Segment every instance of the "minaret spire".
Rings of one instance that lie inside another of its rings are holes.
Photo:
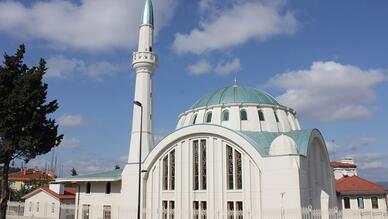
[[[142,136],[141,153],[142,160],[148,155],[150,150],[154,145],[152,114],[153,109],[152,106],[152,77],[157,65],[157,54],[153,52],[154,25],[152,2],[151,0],[146,0],[141,24],[139,28],[139,32],[138,51],[133,53],[132,65],[136,75],[135,90],[134,101],[135,101],[142,106],[134,105],[133,110],[131,139],[128,163],[134,163],[138,162],[140,149],[139,141]],[[141,111],[141,106],[143,110],[143,114]],[[140,131],[141,124],[142,122],[142,127]]]

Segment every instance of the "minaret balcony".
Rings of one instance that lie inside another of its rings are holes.
[[[145,63],[154,64],[156,65],[158,58],[157,54],[152,52],[134,52],[133,55],[133,65],[140,63]]]

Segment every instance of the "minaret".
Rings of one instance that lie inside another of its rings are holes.
[[[132,65],[136,75],[135,90],[134,101],[137,101],[141,103],[143,108],[143,116],[141,113],[141,107],[135,105],[133,106],[132,129],[128,163],[134,163],[138,162],[139,156],[139,150],[140,132],[142,132],[142,159],[144,159],[149,152],[154,143],[153,132],[152,114],[153,110],[152,103],[152,77],[157,65],[157,54],[153,52],[154,22],[152,0],[146,0],[146,1],[141,24],[139,28],[139,32],[138,51],[133,53]],[[142,116],[142,130],[140,130],[141,116]]]

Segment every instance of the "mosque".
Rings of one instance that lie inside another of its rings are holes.
[[[123,169],[68,178],[57,179],[57,183],[72,182],[77,184],[76,217],[84,219],[137,218],[138,206],[141,212],[141,218],[264,218],[268,212],[285,213],[308,207],[319,210],[330,209],[336,207],[335,182],[324,140],[318,129],[303,129],[298,122],[295,110],[280,104],[275,98],[263,91],[237,85],[221,88],[200,98],[186,111],[179,115],[176,130],[161,140],[158,144],[154,144],[153,127],[153,111],[152,78],[158,62],[158,56],[154,47],[154,20],[151,0],[146,0],[144,12],[139,30],[138,51],[133,53],[132,63],[136,76],[131,138],[128,162]],[[139,169],[139,157],[141,161],[141,169]]]

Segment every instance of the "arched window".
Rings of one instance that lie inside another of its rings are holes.
[[[86,193],[89,194],[90,194],[91,190],[91,185],[89,181],[86,185]]]
[[[240,110],[240,119],[243,120],[247,120],[247,111],[245,109],[241,109],[243,110]]]
[[[262,110],[258,110],[259,121],[265,121],[264,114]]]
[[[212,112],[208,112],[206,116],[206,123],[210,123],[212,119]]]
[[[279,122],[279,119],[277,114],[275,110],[274,112],[274,116],[275,115],[276,122]]]
[[[111,183],[109,182],[106,183],[106,188],[105,192],[106,194],[110,194],[111,192]]]
[[[222,113],[222,121],[229,121],[229,111],[228,110],[224,110]]]
[[[198,114],[194,114],[193,118],[192,119],[192,124],[195,124],[196,123],[197,115]]]

